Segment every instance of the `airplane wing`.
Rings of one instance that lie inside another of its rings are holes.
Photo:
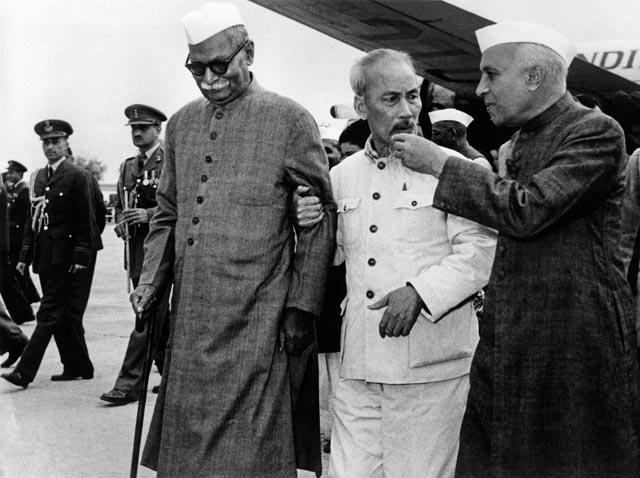
[[[458,97],[474,97],[479,77],[480,54],[474,31],[495,22],[491,21],[441,0],[251,0],[251,1],[364,51],[383,47],[406,51],[414,58],[420,76],[456,92]],[[575,58],[570,68],[567,87],[574,93],[593,93],[607,97],[618,91],[631,92],[640,90],[640,85],[591,64],[579,58]]]

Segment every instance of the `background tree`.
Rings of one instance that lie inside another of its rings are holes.
[[[107,165],[106,165],[96,158],[86,158],[83,156],[77,156],[71,155],[74,163],[78,166],[85,169],[99,182],[102,178],[104,173],[107,169]]]

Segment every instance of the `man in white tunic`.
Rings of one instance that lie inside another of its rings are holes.
[[[340,379],[336,385],[333,404],[334,418],[331,452],[331,472],[335,478],[420,477],[451,477],[454,472],[460,426],[465,408],[471,359],[478,339],[478,325],[471,299],[487,283],[495,249],[495,233],[488,228],[433,208],[432,203],[437,179],[410,171],[389,153],[389,137],[399,132],[415,134],[418,114],[421,108],[419,93],[420,83],[409,55],[391,50],[374,50],[357,62],[351,70],[351,85],[355,93],[354,106],[359,115],[370,123],[371,135],[364,150],[356,153],[331,170],[332,187],[338,210],[337,263],[346,260],[347,282],[346,310],[343,322]]]

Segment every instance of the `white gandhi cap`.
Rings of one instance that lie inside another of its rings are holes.
[[[473,117],[472,117],[466,113],[456,109],[450,108],[445,108],[447,109],[435,110],[428,113],[431,123],[434,124],[441,121],[454,121],[460,123],[466,127],[473,121]]]
[[[235,5],[227,3],[207,3],[190,12],[184,16],[182,20],[189,44],[194,45],[200,43],[218,33],[230,27],[244,24],[239,11]]]
[[[576,48],[565,36],[554,30],[548,27],[536,24],[521,22],[501,22],[475,31],[481,53],[489,48],[496,45],[508,43],[533,43],[543,45],[549,48],[558,54],[566,63],[569,66],[577,52]]]

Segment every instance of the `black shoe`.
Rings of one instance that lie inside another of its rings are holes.
[[[110,391],[102,394],[100,397],[101,400],[111,403],[118,406],[123,405],[137,401],[138,400],[128,395],[124,392],[115,388]]]
[[[93,371],[85,374],[75,374],[69,373],[65,371],[61,374],[51,375],[51,381],[70,381],[78,379],[93,379]]]
[[[20,357],[25,347],[28,342],[26,341],[16,346],[9,350],[9,354],[6,360],[0,364],[0,367],[5,368],[11,367]]]
[[[159,392],[159,386],[157,385],[152,388],[152,393],[154,394],[158,394]]]
[[[30,380],[25,376],[19,372],[10,372],[12,373],[3,374],[0,376],[9,382],[24,389],[28,387]]]

